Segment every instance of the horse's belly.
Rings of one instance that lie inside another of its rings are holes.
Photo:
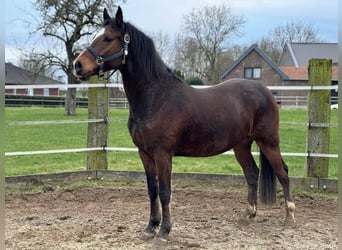
[[[228,119],[230,117],[226,117],[218,119],[217,117],[196,118],[192,117],[192,121],[187,123],[188,126],[181,126],[175,119],[164,123],[155,123],[153,122],[141,124],[135,122],[129,123],[129,129],[133,142],[137,147],[146,151],[150,151],[157,148],[171,152],[176,156],[203,157],[218,155],[229,150],[239,143],[242,140],[248,136],[249,128],[247,121],[240,121],[238,125],[236,120]]]
[[[175,151],[174,156],[194,157],[208,157],[218,155],[223,153],[229,150],[228,148],[227,150],[223,150],[217,151],[218,150],[202,151],[197,151],[191,150],[193,151],[186,150],[188,151],[182,151],[176,152]]]
[[[241,141],[242,136],[236,133],[227,134],[221,133],[209,133],[201,135],[194,134],[189,138],[184,139],[179,141],[175,151],[175,155],[178,156],[203,157],[218,155],[231,149]]]

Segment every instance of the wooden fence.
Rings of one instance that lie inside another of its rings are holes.
[[[268,87],[272,90],[305,90],[309,92],[308,121],[304,124],[298,123],[294,125],[307,126],[307,148],[306,152],[302,152],[282,153],[283,156],[299,156],[306,157],[307,173],[308,177],[321,178],[327,178],[328,158],[337,158],[338,154],[329,154],[329,148],[324,146],[329,139],[329,131],[330,127],[337,127],[337,124],[330,124],[330,92],[332,89],[337,91],[338,86],[331,86],[331,60],[312,60],[309,67],[310,73],[310,86],[276,86]],[[60,150],[46,150],[23,152],[6,152],[4,156],[15,156],[37,154],[65,153],[72,152],[87,152],[87,170],[108,169],[108,152],[113,151],[137,151],[137,148],[114,148],[108,146],[108,125],[110,121],[108,112],[110,103],[108,96],[108,88],[117,87],[121,87],[121,85],[115,84],[70,84],[68,88],[89,88],[88,115],[89,120],[81,121],[75,121],[75,123],[88,123],[88,141],[87,148],[70,149]],[[29,122],[32,124],[47,124],[41,121],[39,122]],[[59,121],[59,123],[71,123],[71,121]],[[20,87],[27,88],[27,86],[17,86],[13,87],[19,89]],[[55,87],[55,86],[44,85],[44,88]],[[234,154],[230,151],[224,154]],[[258,152],[253,152],[253,155],[258,155]],[[324,117],[317,115],[324,113]],[[40,85],[36,87],[43,88]],[[12,126],[17,124],[8,124]],[[295,124],[286,124],[290,126]]]

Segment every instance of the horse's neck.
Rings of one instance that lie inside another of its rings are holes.
[[[136,118],[142,119],[146,119],[149,115],[150,111],[151,111],[155,101],[156,97],[160,95],[160,89],[156,83],[150,82],[142,76],[138,78],[136,73],[128,74],[123,73],[122,75],[125,92],[129,103],[130,109],[130,113]]]
[[[139,117],[139,119],[146,119],[150,118],[150,114],[157,109],[160,104],[158,102],[164,99],[163,97],[176,86],[175,81],[173,78],[172,73],[163,62],[158,55],[150,55],[155,56],[158,62],[158,68],[153,68],[153,72],[146,72],[143,66],[134,61],[130,60],[120,69],[127,98],[130,106],[131,112],[135,117]]]

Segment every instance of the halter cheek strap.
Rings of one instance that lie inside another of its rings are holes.
[[[119,51],[114,54],[107,57],[102,57],[90,46],[87,47],[87,50],[93,55],[98,66],[99,70],[98,76],[99,80],[103,80],[103,79],[107,80],[115,73],[117,69],[115,69],[106,79],[104,76],[104,64],[109,61],[114,60],[122,56],[122,64],[125,64],[126,62],[126,58],[128,54],[128,45],[130,41],[130,37],[129,34],[125,33],[123,42],[124,40],[123,48]]]

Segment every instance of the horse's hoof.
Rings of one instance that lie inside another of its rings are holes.
[[[256,210],[256,205],[251,205],[249,203],[246,209],[246,213],[247,219],[251,219],[255,217],[256,216],[257,208]]]
[[[147,240],[151,239],[155,237],[156,233],[154,230],[151,230],[145,229],[143,233],[143,239]]]

